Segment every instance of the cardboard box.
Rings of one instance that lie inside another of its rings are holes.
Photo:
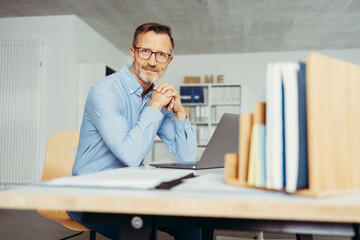
[[[201,77],[191,76],[185,76],[184,78],[184,82],[185,84],[188,83],[201,83]]]
[[[184,108],[185,112],[189,119],[190,121],[191,119],[191,107],[187,106],[184,106]]]

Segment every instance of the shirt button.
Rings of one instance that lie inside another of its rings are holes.
[[[133,92],[134,94],[134,90],[130,90],[131,95]]]

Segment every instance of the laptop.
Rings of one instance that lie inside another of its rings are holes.
[[[239,114],[235,114],[225,113],[222,117],[209,141],[207,146],[198,162],[182,162],[160,163],[153,163],[149,165],[151,166],[161,168],[168,168],[189,169],[196,170],[200,169],[223,168],[224,166],[224,157],[226,153],[238,153],[239,133]]]

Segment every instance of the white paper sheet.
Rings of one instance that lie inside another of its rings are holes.
[[[186,179],[183,183],[179,185],[172,188],[172,191],[176,191],[180,192],[182,191],[187,192],[191,191],[198,192],[214,192],[219,193],[224,192],[238,194],[244,194],[251,193],[252,195],[265,194],[270,193],[270,191],[265,191],[257,189],[243,187],[237,186],[229,185],[225,183],[224,174],[217,174],[209,173],[207,174],[201,175],[195,178]]]
[[[154,188],[160,184],[160,183],[175,180],[193,173],[193,171],[186,170],[170,169],[149,169],[134,167],[126,167],[128,168],[123,168],[104,171],[90,174],[86,174],[77,176],[73,176],[57,178],[47,181],[39,183],[40,185],[51,186],[64,186],[87,187],[96,187],[119,188],[125,188],[148,189]]]

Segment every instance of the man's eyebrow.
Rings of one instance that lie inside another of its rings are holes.
[[[170,54],[169,52],[160,50],[161,51],[155,51],[150,48],[146,47],[138,47],[140,48],[152,51],[153,52],[158,52],[165,53],[171,55],[171,51],[170,49]]]
[[[164,53],[170,55],[172,54],[170,53],[169,53],[166,51],[154,51],[150,49],[147,49],[153,52],[160,53]]]

